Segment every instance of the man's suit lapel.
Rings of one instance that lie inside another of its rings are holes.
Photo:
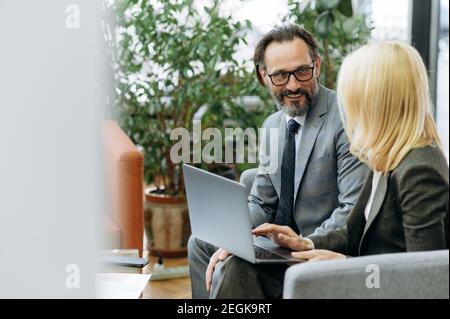
[[[311,152],[324,121],[323,117],[321,116],[327,112],[328,104],[327,92],[322,88],[320,88],[317,102],[305,119],[305,123],[302,129],[302,134],[299,148],[297,150],[297,158],[295,170],[294,191],[294,204],[296,201],[299,187],[305,171]]]
[[[284,114],[280,117],[280,120],[278,128],[278,132],[277,159],[277,169],[273,177],[274,186],[277,193],[280,197],[281,187],[281,172],[282,156],[284,148],[287,128],[286,127],[286,118]]]
[[[328,106],[328,96],[326,90],[320,86],[318,99],[316,104],[306,118],[304,126],[302,129],[302,135],[299,148],[297,150],[297,160],[295,168],[294,193],[294,204],[296,199],[300,183],[301,183],[308,160],[320,130],[324,121],[321,116],[327,112]],[[280,195],[281,187],[281,172],[282,156],[286,140],[286,116],[283,114],[280,118],[278,125],[278,146],[277,144],[278,158],[277,169],[275,173],[271,174],[275,189],[278,195]]]

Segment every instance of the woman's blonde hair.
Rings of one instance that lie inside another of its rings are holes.
[[[427,72],[424,64],[418,52],[410,45],[396,41],[385,41],[366,45],[347,56],[339,72],[337,89],[339,106],[345,129],[350,141],[350,151],[362,161],[369,165],[371,169],[385,173],[396,168],[401,161],[411,149],[426,146],[433,143],[442,148],[436,129],[432,114]]]

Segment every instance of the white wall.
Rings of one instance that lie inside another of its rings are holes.
[[[0,259],[0,298],[73,298],[94,296],[94,284],[97,224],[97,216],[102,209],[101,203],[102,193],[100,185],[99,128],[102,106],[98,87],[101,73],[102,56],[98,46],[101,42],[100,23],[97,7],[100,1],[88,0],[76,1],[80,10],[80,28],[68,28],[66,24],[68,15],[74,11],[66,12],[66,5],[74,1],[50,0],[0,0],[0,36],[2,40],[0,58]],[[69,275],[77,275],[75,268],[65,269],[70,264],[75,264],[80,274],[79,289]],[[67,285],[68,281],[76,286],[70,289]]]

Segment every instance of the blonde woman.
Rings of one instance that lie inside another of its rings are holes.
[[[346,58],[339,73],[337,90],[340,110],[350,143],[350,151],[372,170],[347,220],[347,228],[336,230],[322,236],[299,237],[289,227],[270,224],[264,224],[254,229],[254,234],[268,236],[280,245],[296,250],[292,256],[309,260],[339,259],[354,256],[397,252],[448,249],[449,168],[441,146],[432,115],[427,73],[419,53],[412,46],[396,41],[387,41],[363,46]]]

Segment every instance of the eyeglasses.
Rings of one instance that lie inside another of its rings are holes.
[[[312,79],[314,73],[314,61],[311,62],[313,62],[313,66],[311,67],[301,67],[293,71],[289,72],[279,72],[271,74],[268,74],[269,78],[270,78],[273,85],[277,86],[281,86],[285,85],[289,82],[291,74],[292,76],[293,74],[297,81],[302,82],[308,81]],[[265,68],[264,69],[267,71]]]

